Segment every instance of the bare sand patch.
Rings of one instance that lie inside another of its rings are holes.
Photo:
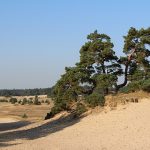
[[[5,117],[6,118],[0,118],[0,123],[6,123],[17,122],[18,120],[13,118],[9,118]]]

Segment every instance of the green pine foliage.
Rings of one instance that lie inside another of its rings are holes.
[[[74,115],[74,117],[79,117],[80,116],[87,111],[87,110],[86,106],[82,103],[77,103],[76,108]]]
[[[120,89],[120,92],[123,93],[128,93],[137,91],[142,90],[148,92],[150,92],[150,79],[145,79],[147,80],[142,80],[130,82],[128,85]]]
[[[89,95],[85,98],[85,100],[88,104],[89,107],[93,108],[97,106],[104,106],[105,102],[105,100],[104,96],[98,93],[93,93]]]
[[[17,101],[17,99],[15,98],[10,98],[9,102],[13,104],[15,104]]]
[[[32,104],[37,105],[41,105],[41,102],[39,100],[37,94],[34,99],[34,103]]]
[[[146,80],[145,80],[142,85],[141,89],[147,92],[150,92],[150,79]]]
[[[27,114],[25,112],[22,116],[23,119],[24,117],[24,119],[28,118]]]
[[[97,106],[104,106],[105,102],[105,95],[106,95],[113,91],[114,92],[120,91],[125,92],[133,92],[137,90],[144,90],[148,92],[150,91],[150,55],[150,28],[146,29],[142,29],[138,30],[132,27],[129,30],[126,36],[124,36],[124,46],[123,51],[125,55],[120,57],[120,58],[116,56],[114,49],[114,45],[108,35],[98,33],[97,30],[87,36],[87,42],[81,47],[80,52],[80,61],[73,67],[66,67],[65,70],[66,72],[61,77],[53,88],[51,92],[52,98],[54,102],[54,106],[48,114],[46,118],[52,117],[56,114],[60,112],[65,110],[70,111],[75,108],[77,112],[80,112],[80,109],[87,110],[83,108],[88,106],[93,108]],[[123,83],[118,84],[118,78],[123,75]],[[87,106],[82,104],[85,102]],[[74,107],[72,106],[77,105]]]

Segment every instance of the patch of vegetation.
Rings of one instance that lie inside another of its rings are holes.
[[[50,103],[50,101],[46,99],[45,102],[46,103],[49,105]]]
[[[37,94],[34,99],[34,100],[33,104],[36,105],[41,105],[41,102],[39,100]]]
[[[23,119],[24,117],[24,119],[28,118],[27,114],[25,112],[22,116]]]
[[[77,105],[75,111],[75,116],[78,117],[87,111],[87,109],[85,105],[81,103],[77,103]]]
[[[97,106],[104,106],[105,102],[105,100],[104,96],[98,93],[93,93],[89,95],[85,98],[85,100],[88,104],[88,106],[93,108]]]
[[[18,100],[18,104],[21,104],[22,101],[20,100]]]
[[[15,104],[17,101],[17,99],[15,98],[10,98],[9,102],[12,104]]]
[[[150,92],[150,79],[146,80],[145,80],[142,85],[142,87],[141,87],[143,91]]]
[[[8,102],[8,100],[6,99],[0,99],[0,102]]]
[[[126,86],[120,89],[120,92],[123,93],[128,93],[137,91],[142,90],[148,92],[150,92],[150,79],[146,79],[148,80],[142,80],[131,82]]]
[[[27,98],[24,98],[21,104],[22,105],[28,104],[26,103],[28,102]]]
[[[29,106],[30,105],[34,103],[33,102],[30,98],[28,101]]]
[[[141,89],[141,87],[142,81],[135,81],[128,84],[128,85],[120,89],[120,92],[123,93],[128,93],[137,91]]]

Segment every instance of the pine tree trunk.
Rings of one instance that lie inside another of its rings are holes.
[[[124,82],[121,84],[116,86],[116,91],[118,91],[118,90],[126,85],[128,80],[127,77],[128,73],[129,61],[128,61],[125,66],[125,71],[124,78]]]

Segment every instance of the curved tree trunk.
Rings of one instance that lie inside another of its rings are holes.
[[[129,61],[128,61],[125,66],[124,80],[125,81],[121,84],[116,86],[116,91],[118,91],[118,90],[126,85],[128,80],[127,77],[128,73]]]
[[[125,68],[124,81],[122,84],[116,86],[116,91],[118,91],[118,90],[126,85],[128,80],[127,78],[128,72],[129,64],[132,58],[132,57],[136,50],[134,47],[131,51],[131,53],[132,54],[128,55],[128,60],[126,64],[125,63]]]

